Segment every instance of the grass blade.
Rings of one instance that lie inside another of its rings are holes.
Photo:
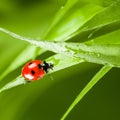
[[[103,9],[103,10],[98,13],[92,18],[87,22],[80,28],[69,36],[70,40],[75,41],[75,40],[78,41],[78,40],[85,41],[89,39],[91,39],[108,33],[119,29],[120,27],[120,14],[119,10],[120,6],[120,0],[115,0],[114,2],[107,7]]]
[[[85,96],[96,83],[109,71],[112,67],[108,66],[105,66],[101,69],[100,70],[91,80],[84,88],[76,98],[70,106],[62,117],[61,120],[65,120],[65,119],[71,111],[80,100]]]
[[[74,65],[77,64],[84,62],[84,60],[82,59],[80,59],[72,57],[64,56],[64,59],[62,54],[58,54],[56,55],[55,55],[51,57],[46,60],[47,62],[54,63],[55,66],[53,71],[48,72],[51,73],[52,73],[62,69],[65,69],[66,68]],[[4,91],[20,85],[25,84],[27,83],[25,79],[24,81],[24,79],[20,74],[16,79],[7,83],[6,82],[6,86],[5,84],[1,89],[0,87],[0,92],[3,92]]]
[[[11,88],[15,87],[19,85],[26,84],[27,83],[21,75],[19,76],[14,80],[11,82],[10,82],[4,86],[0,89],[0,93]]]
[[[106,44],[103,40],[103,44],[99,43],[96,44],[94,41],[92,43],[91,41],[86,43],[73,43],[63,42],[45,41],[38,41],[21,36],[9,31],[2,28],[0,30],[5,33],[11,36],[20,40],[25,41],[29,43],[37,46],[47,50],[51,51],[55,53],[64,54],[66,56],[71,56],[76,57],[80,59],[84,59],[86,62],[90,62],[95,63],[106,65],[106,64],[113,67],[120,67],[120,61],[119,63],[120,55],[120,47],[119,36],[117,36],[117,40],[116,39],[117,45],[116,43],[112,44]],[[113,36],[113,38],[107,38],[110,39],[110,40],[115,38],[116,36]],[[102,37],[101,41],[103,39]]]

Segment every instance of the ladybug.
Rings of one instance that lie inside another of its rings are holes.
[[[26,80],[31,81],[39,80],[39,79],[43,78],[46,73],[48,73],[48,70],[53,68],[53,64],[51,63],[47,63],[46,61],[38,60],[33,60],[29,62],[25,64],[25,65],[22,69],[22,75]]]

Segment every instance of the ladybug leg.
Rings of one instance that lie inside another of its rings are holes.
[[[25,81],[25,84],[31,83],[31,80],[30,82],[27,78]]]
[[[48,69],[53,69],[53,64],[52,63],[48,63],[45,61],[43,61],[43,68],[46,73],[48,72]]]
[[[48,62],[47,64],[45,60],[43,63],[43,68],[46,73],[48,73]]]
[[[53,70],[54,65],[51,63],[49,63],[49,68]]]

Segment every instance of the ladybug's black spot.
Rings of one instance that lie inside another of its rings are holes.
[[[41,69],[42,67],[42,65],[40,64],[38,64],[38,68]]]
[[[31,62],[28,64],[31,65],[33,63]]]
[[[35,71],[33,70],[31,70],[31,74],[34,75],[35,73]]]

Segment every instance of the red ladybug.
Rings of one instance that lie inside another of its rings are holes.
[[[45,62],[46,61],[38,60],[33,60],[29,62],[25,64],[25,65],[22,69],[22,75],[26,80],[31,81],[38,80],[44,76],[46,72],[47,74],[48,70],[48,69],[52,69],[53,68],[53,64]]]

